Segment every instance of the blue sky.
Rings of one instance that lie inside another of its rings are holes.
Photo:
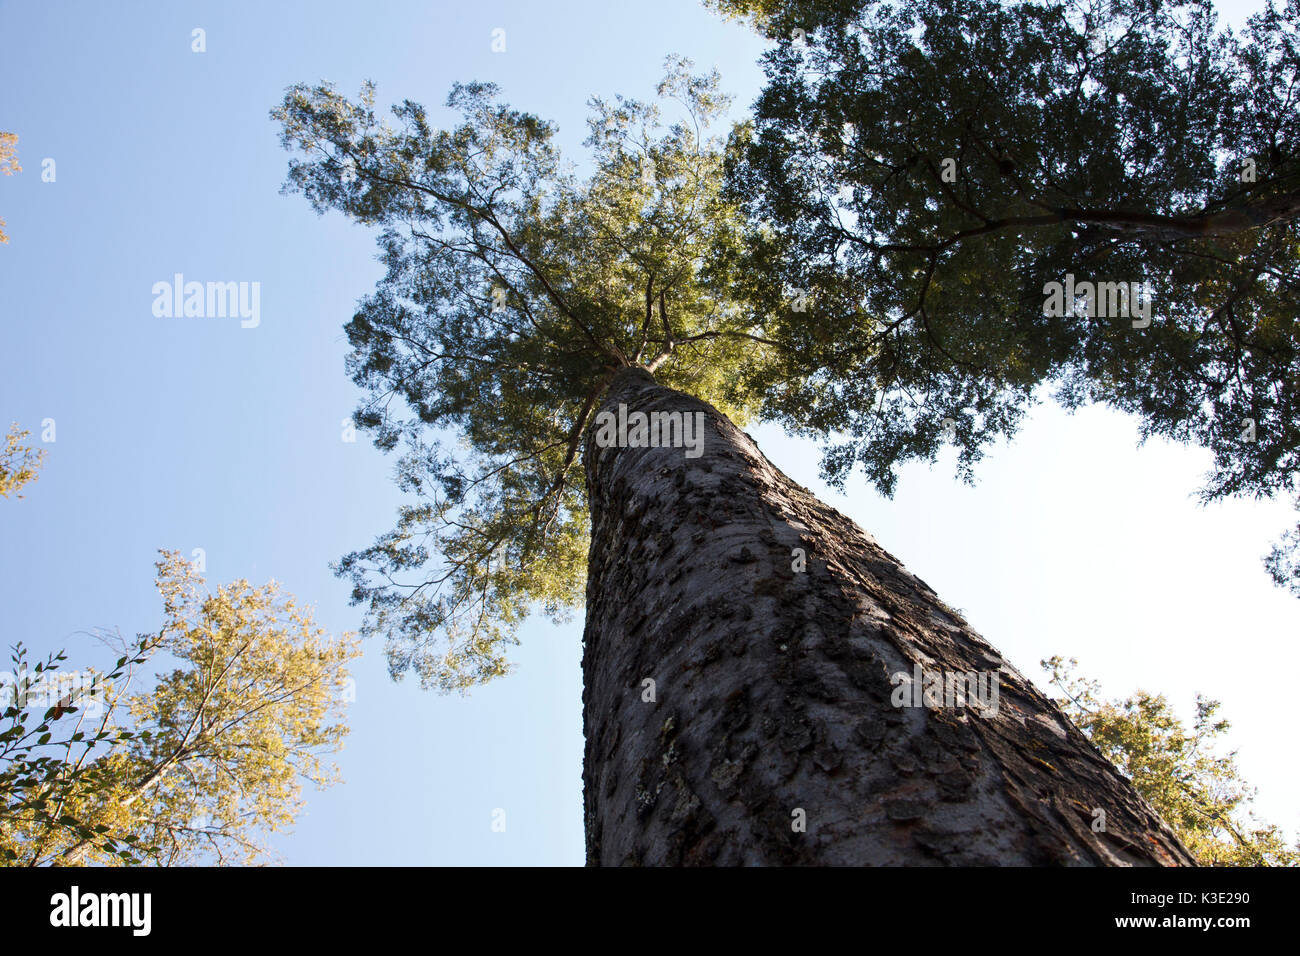
[[[326,565],[390,527],[398,500],[389,460],[365,441],[343,442],[341,426],[359,395],[344,373],[343,324],[380,275],[371,233],[336,216],[317,217],[302,198],[278,195],[287,161],[268,113],[290,83],[328,79],[349,95],[373,78],[383,105],[408,97],[439,107],[453,81],[494,80],[511,103],[559,123],[561,145],[578,160],[590,94],[648,96],[670,52],[719,69],[741,112],[760,86],[759,39],[688,0],[645,2],[201,4],[0,3],[0,129],[18,133],[22,174],[0,179],[0,211],[12,241],[0,250],[0,427],[15,419],[38,435],[47,417],[57,428],[41,477],[21,502],[0,502],[0,637],[44,651],[66,646],[74,663],[95,653],[85,629],[108,626],[129,634],[156,629],[162,609],[151,584],[155,549],[205,550],[210,581],[276,579],[317,609],[318,620],[335,631],[356,629],[360,615]],[[981,469],[975,489],[955,483],[951,459],[905,469],[897,498],[885,502],[857,478],[838,496],[818,482],[813,447],[763,425],[753,432],[774,462],[860,523],[944,597],[1030,678],[1041,678],[1036,661],[1055,653],[1077,656],[1109,692],[1165,691],[1186,715],[1197,690],[1222,699],[1247,778],[1259,787],[1265,817],[1300,832],[1300,782],[1296,780],[1289,690],[1300,667],[1300,603],[1271,587],[1258,560],[1293,515],[1285,502],[1230,502],[1202,509],[1191,498],[1209,461],[1205,453],[1156,442],[1137,450],[1135,421],[1099,408],[1068,416],[1047,406]],[[349,741],[338,759],[347,783],[315,794],[294,832],[274,839],[290,864],[574,864],[582,862],[580,615],[567,626],[531,621],[522,632],[515,675],[465,697],[442,698],[388,679],[380,646],[372,644],[358,667]],[[179,272],[191,280],[260,282],[260,320],[155,318],[151,287]],[[191,52],[192,29],[206,30],[206,53]],[[506,52],[491,52],[493,29],[505,29]],[[491,831],[494,809],[506,810],[506,832]],[[55,182],[41,181],[44,158],[55,160]],[[1254,3],[1228,9],[1236,22]]]

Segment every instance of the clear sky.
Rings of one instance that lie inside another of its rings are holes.
[[[152,578],[155,549],[205,550],[209,581],[279,579],[335,631],[356,629],[360,614],[326,564],[390,528],[399,496],[390,479],[392,462],[365,441],[343,442],[341,425],[359,396],[344,372],[343,324],[380,275],[371,232],[277,193],[288,162],[268,113],[291,82],[329,79],[348,95],[373,78],[381,105],[409,98],[440,107],[453,81],[494,80],[512,104],[560,123],[560,144],[579,161],[589,95],[649,96],[669,52],[718,68],[741,113],[761,84],[758,37],[689,1],[456,3],[0,3],[0,130],[17,132],[22,174],[0,179],[0,212],[12,241],[0,249],[0,432],[14,419],[39,437],[44,419],[56,422],[43,473],[22,501],[0,501],[0,637],[44,652],[66,646],[74,665],[95,655],[87,628],[153,631],[162,617]],[[1194,503],[1207,454],[1157,441],[1137,449],[1135,421],[1098,407],[1070,416],[1045,405],[1016,440],[985,461],[974,489],[954,481],[952,460],[905,468],[896,499],[884,501],[858,477],[838,496],[817,480],[815,448],[763,425],[753,432],[772,461],[862,524],[1041,687],[1040,658],[1075,655],[1111,695],[1143,687],[1168,694],[1187,717],[1196,691],[1221,699],[1246,778],[1259,787],[1264,817],[1300,833],[1291,689],[1300,670],[1300,602],[1271,586],[1259,558],[1293,516],[1287,502]],[[359,663],[351,735],[338,760],[347,782],[309,797],[297,829],[274,843],[290,864],[574,864],[582,862],[580,615],[563,627],[536,620],[524,627],[514,675],[464,697],[439,697],[390,680],[377,642]],[[155,318],[151,286],[180,272],[189,280],[260,282],[260,320]],[[1256,2],[1221,7],[1235,24]],[[205,30],[206,53],[191,52],[193,29]],[[493,29],[505,29],[506,52],[492,52]],[[506,810],[506,832],[491,831],[494,809]],[[43,159],[54,159],[55,181],[42,182]]]

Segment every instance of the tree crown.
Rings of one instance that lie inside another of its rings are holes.
[[[590,174],[582,179],[559,157],[550,123],[500,104],[490,84],[456,85],[446,102],[463,120],[449,129],[433,129],[424,107],[407,100],[393,108],[393,126],[376,116],[372,85],[351,102],[327,85],[292,87],[274,114],[292,158],[285,189],[305,195],[319,212],[331,209],[378,228],[385,277],[348,323],[349,371],[368,396],[353,417],[386,451],[403,442],[397,480],[415,501],[401,509],[395,529],[341,560],[337,570],[352,579],[354,600],[369,607],[365,631],[385,633],[393,676],[415,671],[425,686],[460,690],[503,673],[514,627],[536,602],[557,617],[583,598],[588,526],[580,442],[611,376],[621,367],[644,366],[666,384],[708,399],[743,421],[759,400],[741,381],[740,366],[762,360],[764,344],[741,307],[746,279],[738,270],[743,229],[737,207],[722,196],[722,142],[708,131],[727,108],[715,75],[692,75],[689,62],[672,58],[654,101],[592,99],[589,126]]]

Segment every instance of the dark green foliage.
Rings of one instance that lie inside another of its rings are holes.
[[[1260,14],[1240,37],[1219,29],[1209,1],[1095,0],[1075,4],[942,0],[827,2],[718,3],[731,12],[753,15],[775,41],[753,124],[739,130],[731,149],[730,189],[757,222],[750,271],[766,280],[756,294],[781,361],[755,369],[754,388],[771,392],[764,412],[804,433],[838,436],[826,450],[825,475],[839,483],[858,465],[883,492],[893,491],[897,464],[955,445],[966,478],[991,441],[1009,434],[1046,386],[1067,408],[1096,401],[1139,415],[1142,433],[1205,446],[1214,455],[1203,498],[1293,491],[1300,454],[1297,223],[1300,212],[1300,53],[1297,49],[1300,2]],[[1064,282],[1068,272],[1078,280],[1147,283],[1153,305],[1149,326],[1127,316],[1044,315],[1047,282]],[[805,313],[790,307],[799,293],[807,295]]]

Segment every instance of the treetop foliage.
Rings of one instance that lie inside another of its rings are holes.
[[[347,730],[342,714],[350,693],[346,665],[360,653],[352,637],[333,638],[313,623],[311,613],[273,583],[257,588],[242,579],[209,593],[192,565],[175,552],[162,552],[157,567],[166,620],[158,632],[120,643],[121,656],[108,672],[88,672],[67,685],[48,683],[67,656],[55,654],[28,673],[24,648],[14,647],[13,659],[18,685],[5,687],[0,732],[0,860],[13,864],[248,863],[267,857],[263,834],[291,824],[301,807],[301,783],[327,786],[338,774],[325,755],[338,749]],[[179,666],[158,676],[150,690],[134,690],[145,664],[173,660]],[[35,692],[56,685],[62,696],[40,709]]]
[[[391,124],[377,116],[373,85],[351,101],[327,85],[293,86],[273,113],[293,154],[285,189],[377,228],[386,275],[347,325],[350,374],[368,395],[353,417],[385,451],[403,445],[397,480],[414,501],[401,509],[395,529],[341,560],[338,570],[354,582],[353,599],[369,607],[364,631],[386,634],[392,675],[414,671],[425,686],[461,690],[504,673],[513,629],[536,601],[557,618],[583,599],[588,528],[585,488],[579,457],[582,436],[614,372],[626,366],[645,366],[666,384],[707,399],[743,422],[758,405],[758,396],[741,383],[740,366],[763,361],[765,346],[741,307],[748,278],[740,272],[743,226],[737,207],[722,196],[722,141],[709,130],[728,106],[716,75],[692,75],[690,62],[672,58],[654,101],[591,99],[587,140],[592,172],[582,180],[557,152],[550,123],[502,104],[492,84],[455,85],[446,103],[463,119],[449,129],[434,129],[423,106],[407,100],[392,108]]]
[[[1209,0],[1082,0],[1066,3],[977,0],[735,0],[714,5],[754,19],[775,41],[764,62],[769,82],[731,146],[730,190],[753,219],[751,270],[768,280],[760,308],[772,317],[763,334],[781,344],[752,386],[770,393],[763,412],[806,434],[835,437],[826,448],[824,474],[838,484],[857,466],[886,494],[894,489],[897,465],[909,459],[932,460],[943,445],[954,444],[966,479],[992,440],[1011,434],[1045,386],[1067,407],[1098,401],[1138,415],[1142,433],[1205,446],[1214,456],[1203,497],[1293,491],[1300,458],[1300,344],[1296,214],[1300,214],[1299,3],[1270,4],[1239,36],[1220,28]],[[1083,280],[1142,284],[1153,307],[1149,326],[1072,302],[1062,317],[1045,314],[1047,283]],[[805,313],[790,308],[796,292],[809,299]]]
[[[21,429],[15,421],[11,426],[0,451],[0,499],[12,495],[18,498],[24,497],[17,490],[38,477],[38,470],[44,458],[44,451],[23,443],[31,432]]]
[[[7,176],[22,170],[17,160],[16,147],[18,136],[11,132],[0,132],[0,172]],[[4,220],[0,218],[0,244],[7,244],[10,239],[4,230]]]
[[[1193,726],[1190,733],[1163,696],[1140,691],[1124,699],[1101,698],[1099,683],[1076,675],[1077,661],[1056,656],[1040,663],[1052,674],[1051,682],[1066,695],[1058,703],[1074,723],[1126,777],[1176,833],[1202,866],[1300,866],[1300,843],[1290,847],[1279,827],[1256,820],[1250,808],[1256,792],[1241,779],[1234,752],[1218,753],[1218,741],[1231,725],[1217,716],[1220,703],[1197,695]]]

